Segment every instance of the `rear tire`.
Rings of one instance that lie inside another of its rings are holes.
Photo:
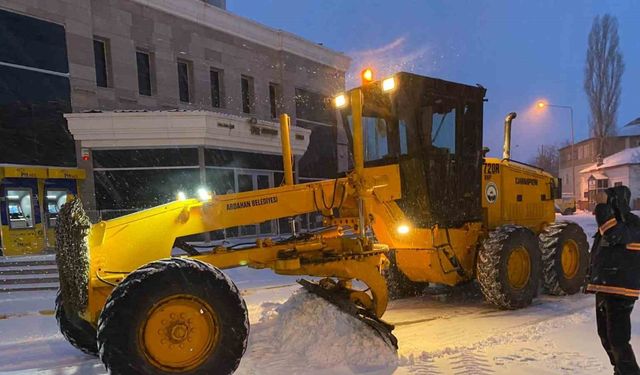
[[[60,331],[67,341],[73,346],[87,354],[94,356],[98,356],[98,351],[96,335],[96,329],[89,323],[78,316],[71,316],[65,313],[61,290],[58,290],[55,302],[55,315]]]
[[[414,297],[422,294],[428,283],[424,282],[415,282],[411,280],[398,268],[395,257],[395,250],[391,250],[387,255],[390,262],[389,268],[385,272],[384,274],[387,284],[389,299],[394,300],[405,298]]]
[[[488,238],[484,240],[478,254],[477,269],[477,278],[484,296],[487,301],[502,309],[516,309],[525,307],[531,304],[533,299],[536,295],[540,283],[541,265],[541,257],[537,239],[534,233],[524,227],[513,225],[504,225],[491,232]]]
[[[551,295],[570,295],[579,292],[584,284],[589,262],[589,247],[586,235],[583,230],[578,224],[571,222],[556,222],[549,225],[539,236],[540,248],[542,252],[544,292]]]
[[[247,308],[236,286],[218,269],[208,264],[188,258],[170,258],[149,263],[129,274],[111,293],[100,316],[98,326],[98,343],[101,359],[111,374],[172,374],[178,372],[182,374],[232,374],[237,368],[246,349],[249,327]]]

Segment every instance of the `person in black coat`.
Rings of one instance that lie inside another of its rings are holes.
[[[596,293],[596,316],[598,335],[614,369],[614,374],[623,375],[640,375],[640,371],[632,348],[630,344],[631,332],[630,316],[636,300],[640,294],[640,218],[630,212],[630,189],[625,186],[617,186],[606,190],[606,204],[604,197],[599,199],[600,203],[595,208],[595,216],[599,228],[595,236],[591,254],[591,263],[587,291]]]

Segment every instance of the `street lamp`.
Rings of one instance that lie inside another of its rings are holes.
[[[551,104],[547,102],[543,101],[539,101],[535,104],[539,109],[543,109],[546,107],[558,108],[569,109],[570,113],[571,138],[571,150],[572,172],[572,194],[575,202],[576,198],[576,192],[575,169],[574,136],[573,111],[572,106],[559,105]]]

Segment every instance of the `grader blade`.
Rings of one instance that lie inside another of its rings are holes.
[[[380,319],[372,312],[354,303],[349,297],[349,291],[338,287],[332,288],[326,288],[316,283],[301,278],[298,283],[308,291],[324,299],[335,306],[342,311],[353,316],[366,324],[374,330],[384,341],[388,345],[396,350],[398,349],[398,340],[393,334],[394,325],[387,323]]]

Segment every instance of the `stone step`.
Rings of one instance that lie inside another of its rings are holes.
[[[26,268],[16,267],[0,268],[0,276],[13,275],[35,275],[58,274],[58,270],[57,267],[52,267],[49,266],[45,267],[32,267]]]
[[[45,254],[47,255],[25,256],[0,257],[0,292],[36,291],[45,290],[54,290],[58,288],[59,284],[59,277],[54,254]]]
[[[53,283],[57,283],[60,281],[56,273],[56,277],[25,277],[25,276],[13,278],[14,277],[4,277],[0,278],[0,285],[13,285],[32,284]]]
[[[9,267],[18,267],[39,266],[56,266],[55,259],[47,260],[33,260],[29,261],[25,260],[13,260],[11,258],[5,259],[0,260],[0,268]]]
[[[1,285],[0,286],[0,293],[17,292],[30,292],[35,291],[56,290],[59,288],[59,284],[56,282],[54,283],[32,284]]]

